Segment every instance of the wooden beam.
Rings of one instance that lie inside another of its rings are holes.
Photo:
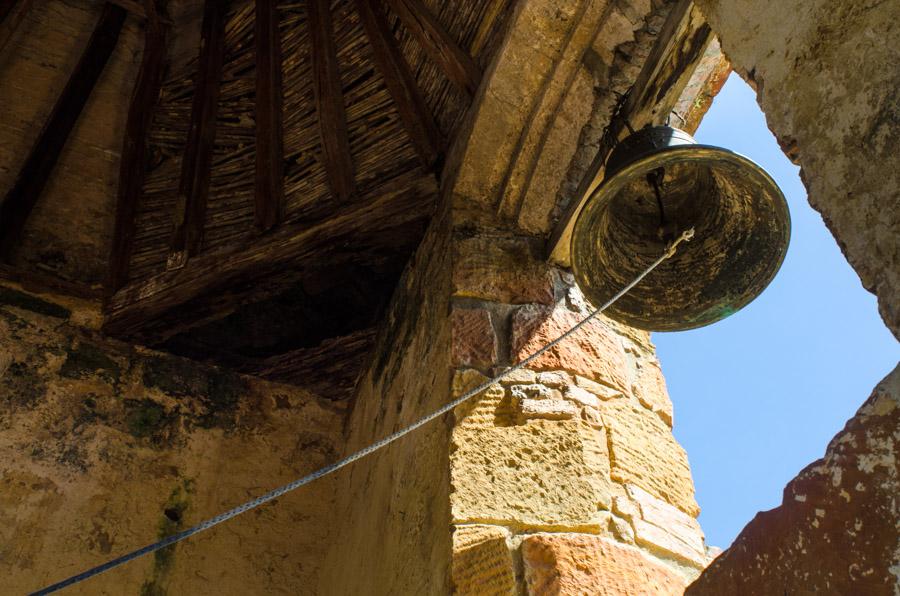
[[[202,254],[188,262],[184,268],[165,271],[151,278],[129,283],[107,302],[104,330],[112,335],[152,345],[203,322],[218,319],[232,312],[241,304],[261,299],[301,279],[310,267],[339,266],[348,260],[371,259],[371,255],[386,244],[412,252],[432,211],[439,192],[436,179],[420,168],[367,190],[359,199],[339,206],[331,217],[321,222],[283,225],[262,237],[248,238],[243,242]]]
[[[568,266],[570,257],[568,244],[575,221],[585,203],[601,183],[605,163],[616,144],[627,133],[625,123],[629,123],[636,130],[648,124],[662,124],[679,98],[713,36],[711,30],[691,0],[679,0],[671,9],[643,66],[617,113],[612,117],[594,159],[588,168],[568,206],[553,230],[547,244],[547,257],[556,262]]]
[[[120,163],[115,226],[109,261],[109,275],[106,289],[109,294],[114,293],[127,282],[135,228],[136,211],[142,197],[147,158],[148,136],[154,110],[159,97],[166,51],[166,28],[153,10],[146,23],[144,46],[141,64],[133,91],[126,124]],[[152,0],[147,0],[152,11]]]
[[[0,23],[2,23],[10,13],[16,6],[20,0],[0,0]]]
[[[148,0],[107,0],[108,2],[120,6],[136,17],[142,19],[148,19],[150,15],[164,25],[171,26],[175,24],[166,14],[161,14],[153,7],[147,8]]]
[[[378,0],[356,0],[357,10],[373,50],[373,56],[397,108],[402,121],[424,166],[432,168],[438,160],[442,151],[443,141],[440,133],[416,84],[408,65],[396,44]]]
[[[278,224],[283,216],[284,202],[283,164],[282,59],[276,0],[256,0],[255,46],[256,56],[256,146],[255,169],[255,224],[261,231],[269,230]]]
[[[0,0],[0,53],[4,49],[33,4],[33,0]]]
[[[313,70],[313,85],[326,173],[333,193],[339,200],[346,201],[352,195],[355,185],[355,176],[350,148],[345,105],[344,103],[329,0],[307,0],[307,18]]]
[[[30,151],[11,188],[0,205],[0,259],[7,260],[20,238],[26,221],[42,192],[56,164],[65,144],[95,85],[116,45],[126,14],[121,7],[106,3],[86,48]]]
[[[216,120],[221,79],[224,49],[225,15],[229,4],[228,0],[205,0],[202,20],[198,78],[195,85],[187,142],[182,160],[178,204],[168,263],[168,268],[182,268],[188,258],[197,254],[201,249],[210,179],[211,163],[216,131]]]
[[[444,29],[434,14],[419,0],[388,0],[391,7],[431,59],[436,62],[450,81],[470,97],[474,96],[481,78],[480,70],[474,61]]]

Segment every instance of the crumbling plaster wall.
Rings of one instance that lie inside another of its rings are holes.
[[[758,99],[770,127],[786,153],[799,165],[811,205],[820,212],[865,287],[878,296],[881,315],[889,328],[900,338],[900,121],[900,46],[895,42],[900,36],[900,5],[882,1],[805,0],[801,2],[762,2],[750,0],[698,0],[697,4],[721,39],[723,49],[736,70],[757,89]]]
[[[204,520],[334,460],[342,444],[343,408],[296,387],[275,384],[110,341],[79,326],[93,319],[58,303],[0,285],[0,581],[4,593],[28,593]],[[249,592],[314,594],[333,504],[334,484],[326,478],[216,529],[86,581],[84,591],[100,594],[135,594],[196,593],[245,594]]]
[[[450,590],[449,563],[451,558],[449,489],[449,436],[453,416],[449,414],[404,437],[396,443],[336,473],[338,498],[332,519],[334,527],[318,593],[332,595],[447,594]],[[402,277],[377,338],[370,365],[360,381],[347,428],[346,455],[370,445],[444,405],[450,399],[449,322],[450,278],[450,213],[445,207],[432,221],[424,239]]]
[[[769,124],[786,153],[799,164],[810,202],[820,213],[865,286],[877,295],[882,318],[896,336],[900,336],[900,131],[900,49],[895,41],[900,33],[900,6],[895,2],[821,0],[781,3],[740,0],[698,0],[735,69],[755,87]],[[893,371],[828,446],[824,458],[811,464],[787,485],[781,506],[755,516],[735,541],[686,593],[693,595],[737,592],[807,594],[820,593],[900,595],[900,479],[897,455],[900,438],[898,371]]]

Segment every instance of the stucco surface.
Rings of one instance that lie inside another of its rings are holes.
[[[69,323],[67,308],[0,288],[0,573],[4,593],[27,593],[207,519],[332,461],[340,449],[343,409],[302,389],[260,381],[173,357],[139,350],[78,330]],[[314,593],[334,492],[332,480],[326,479],[202,535],[89,580],[82,586],[85,593],[105,594],[222,593]]]
[[[759,514],[745,527],[732,546],[719,557],[686,592],[689,596],[712,595],[742,592],[760,594],[786,591],[790,594],[864,594],[874,596],[896,596],[900,591],[900,465],[896,456],[900,450],[900,370],[899,366],[881,382],[857,413],[831,441],[823,457],[806,467],[785,489],[780,507]]]
[[[866,288],[878,295],[880,312],[887,326],[900,338],[900,152],[896,151],[900,141],[900,46],[894,42],[900,35],[900,6],[896,2],[824,0],[761,3],[748,0],[698,0],[698,4],[721,39],[722,49],[738,72],[754,86],[769,125],[787,154],[799,164],[811,205],[819,211]]]
[[[447,594],[450,588],[451,544],[449,490],[449,430],[451,418],[449,414],[379,452],[337,473],[338,495],[326,565],[319,588],[320,594]],[[355,405],[348,422],[346,454],[373,443],[447,403],[451,384],[450,361],[450,227],[446,210],[434,219],[420,248],[404,274],[381,330],[372,360],[358,387]]]

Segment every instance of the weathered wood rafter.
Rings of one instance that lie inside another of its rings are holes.
[[[163,22],[163,24],[172,25],[171,21],[167,18],[157,14],[155,8],[151,3],[148,8],[148,2],[140,0],[106,0],[109,2],[123,8],[137,17],[145,19],[150,18],[154,18]]]
[[[141,65],[135,84],[127,119],[120,164],[115,226],[109,262],[109,276],[106,290],[111,293],[122,287],[127,281],[135,229],[135,215],[143,191],[148,149],[148,135],[154,109],[158,101],[165,57],[167,28],[160,19],[152,0],[148,0],[150,13],[145,30],[145,39]]]
[[[332,192],[339,200],[346,201],[354,193],[355,177],[352,156],[349,143],[346,109],[344,103],[330,5],[329,0],[307,0],[307,22],[309,29],[310,51],[312,60],[313,84],[324,165]]]
[[[179,199],[170,249],[169,268],[182,267],[188,258],[197,254],[201,248],[209,188],[212,157],[216,131],[216,118],[220,89],[224,50],[225,16],[229,4],[229,0],[206,0],[204,4],[199,63],[199,74],[196,82],[187,141],[183,156],[179,189]]]
[[[265,35],[253,35],[254,27],[264,26],[253,10],[265,10],[261,0],[228,13],[227,33],[216,147],[231,152],[217,156],[202,250],[181,266],[164,268],[162,257],[168,240],[160,211],[170,212],[179,185],[178,168],[197,86],[196,61],[170,73],[150,136],[162,163],[148,172],[138,221],[130,281],[106,301],[104,331],[124,339],[172,350],[208,346],[207,354],[226,363],[230,348],[207,341],[223,329],[242,326],[241,318],[261,303],[276,302],[299,287],[313,295],[327,285],[323,280],[353,267],[378,271],[389,283],[353,298],[360,312],[376,313],[379,301],[386,300],[409,255],[420,239],[439,192],[434,170],[445,147],[444,136],[454,134],[469,101],[445,73],[383,0],[364,0],[335,4],[322,0],[279,6],[283,60],[283,144],[284,218],[264,235],[254,233],[255,175],[254,151],[264,152],[259,125],[265,125],[263,92],[276,82],[266,72],[265,49],[256,46]],[[483,14],[493,22],[507,11],[476,4],[466,6],[465,18],[454,24],[453,34],[467,40],[478,37]],[[294,324],[305,339],[326,322],[305,312]],[[483,52],[495,50],[496,27],[481,33]],[[330,145],[344,162],[337,170],[327,151]],[[255,97],[257,114],[248,119]],[[332,176],[336,170],[342,177],[336,185]],[[218,235],[227,227],[227,243]],[[350,191],[340,194],[341,180]],[[508,8],[510,0],[495,0]]]
[[[33,0],[0,0],[0,52],[4,51],[3,50],[33,4]]]
[[[76,66],[17,176],[16,180],[0,206],[0,259],[7,259],[20,238],[29,215],[37,202],[55,166],[69,136],[108,60],[116,46],[126,15],[125,10],[116,5],[106,3],[85,50]]]
[[[481,72],[474,60],[468,55],[446,31],[432,12],[419,0],[387,0],[390,6],[433,61],[437,63],[450,81],[471,97],[474,96],[481,78]]]
[[[422,176],[422,172],[413,172],[371,190],[370,194],[346,205],[329,220],[301,228],[282,226],[266,236],[253,238],[226,250],[207,252],[191,260],[184,268],[165,271],[149,279],[123,287],[108,303],[104,331],[114,335],[134,337],[149,343],[155,343],[208,319],[212,320],[232,310],[243,301],[242,291],[254,287],[254,294],[259,300],[263,293],[257,281],[276,272],[283,277],[302,277],[302,268],[286,266],[319,255],[328,255],[330,264],[340,262],[335,254],[347,249],[357,260],[366,249],[367,234],[393,235],[393,241],[403,246],[405,241],[399,234],[417,222],[425,222],[433,206],[424,198],[437,195],[437,183],[433,176]],[[164,318],[172,312],[175,320]],[[178,308],[191,303],[193,308]],[[207,312],[205,316],[197,316],[199,312]]]
[[[261,231],[269,230],[282,220],[284,207],[284,186],[282,67],[281,42],[278,27],[278,17],[275,0],[256,0],[255,44],[256,66],[256,134],[255,179],[255,224]]]
[[[433,167],[438,160],[442,151],[443,142],[441,135],[417,86],[407,63],[397,46],[380,4],[377,0],[356,0],[357,10],[373,50],[373,57],[392,96],[404,125],[425,167]]]
[[[653,47],[619,111],[611,120],[602,143],[567,208],[553,230],[547,244],[547,253],[550,258],[565,264],[568,260],[568,244],[574,222],[582,207],[602,181],[603,169],[607,159],[618,141],[627,133],[626,121],[634,130],[649,124],[660,124],[664,122],[679,98],[713,36],[711,30],[691,0],[679,0],[671,9]]]

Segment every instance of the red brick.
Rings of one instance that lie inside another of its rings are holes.
[[[532,362],[528,367],[537,370],[565,370],[591,379],[600,381],[623,391],[628,389],[625,354],[621,342],[610,326],[601,319],[595,319],[580,329],[574,334]],[[579,322],[583,317],[562,307],[546,307],[529,305],[521,308],[514,314],[512,322],[512,348],[515,361],[520,362]]]
[[[522,550],[528,594],[532,596],[558,596],[590,594],[597,596],[682,596],[686,581],[675,572],[636,549],[595,535],[568,533],[554,534],[536,534],[525,539],[522,544]]]
[[[483,309],[462,309],[454,308],[451,314],[453,341],[452,347],[453,365],[458,366],[468,366],[482,368],[493,366],[497,359],[497,338],[492,326],[489,312]]]

